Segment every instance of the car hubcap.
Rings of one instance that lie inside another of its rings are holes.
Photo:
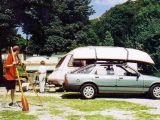
[[[156,87],[153,89],[153,93],[155,97],[160,98],[160,87],[158,87],[160,86]]]
[[[88,98],[92,98],[94,94],[94,88],[90,86],[88,86],[84,88],[83,92],[85,97]]]

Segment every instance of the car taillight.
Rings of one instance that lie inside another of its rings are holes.
[[[68,84],[67,76],[65,74],[64,84]]]

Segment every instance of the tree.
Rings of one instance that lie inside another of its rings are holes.
[[[114,46],[114,41],[112,37],[110,32],[108,31],[106,31],[105,39],[99,43],[99,45],[104,46]]]
[[[139,49],[147,52],[152,55],[153,59],[155,60],[157,64],[155,65],[160,66],[159,51],[158,52],[159,48],[160,39],[159,41],[160,31],[160,3],[156,0],[140,0],[132,1],[130,0],[124,4],[118,5],[112,8],[99,18],[99,21],[94,24],[94,28],[96,32],[99,37],[100,41],[103,41],[107,35],[105,34],[108,30],[110,32],[114,40],[114,45],[117,46],[129,47]]]
[[[2,55],[1,56],[2,49],[8,47],[8,46],[13,44],[14,43],[13,40],[14,39],[12,39],[16,32],[15,31],[15,21],[14,17],[15,18],[12,10],[8,7],[7,2],[7,0],[4,0],[0,2],[0,43],[1,41],[0,48],[0,79],[1,79],[0,81],[2,81],[3,75],[3,70]]]
[[[54,13],[50,13],[50,16],[53,16],[53,21],[50,22],[50,26],[48,28],[47,26],[46,35],[46,41],[47,41],[44,48],[46,48],[46,52],[48,49],[48,52],[65,52],[69,51],[73,48],[77,46],[82,46],[85,42],[87,45],[87,37],[90,37],[85,33],[87,32],[87,28],[89,28],[88,23],[89,25],[89,14],[90,16],[93,12],[93,11],[90,5],[89,7],[90,1],[91,0],[81,0],[77,1],[73,0],[67,1],[69,0],[65,0],[63,1],[59,1],[59,3],[57,9],[56,15],[53,15]],[[54,11],[55,12],[55,6],[51,7]]]
[[[31,48],[35,48],[33,52],[44,53],[50,54],[53,52],[58,52],[69,51],[72,45],[72,41],[76,41],[77,45],[79,43],[76,39],[76,34],[83,31],[85,32],[85,27],[86,29],[89,22],[89,15],[91,15],[94,11],[92,10],[92,6],[89,5],[91,1],[92,0],[77,0],[79,1],[71,0],[43,0],[39,1],[35,0],[29,1],[31,0],[8,0],[11,7],[14,11],[16,17],[22,27],[24,32],[31,35],[32,42],[32,46],[29,47]],[[84,36],[85,38],[85,34],[83,34]]]

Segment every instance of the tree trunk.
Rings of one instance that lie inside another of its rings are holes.
[[[1,47],[0,50],[0,87],[3,87],[4,86],[4,82],[3,71],[3,65],[2,58]]]

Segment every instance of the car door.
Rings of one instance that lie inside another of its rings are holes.
[[[125,92],[141,92],[143,89],[143,80],[141,79],[139,79],[138,73],[132,69],[128,67],[117,66],[116,70],[119,71],[115,73],[117,73],[117,91],[122,92],[120,91]]]
[[[97,68],[96,68],[93,80],[97,85],[99,89],[100,92],[115,91],[116,89],[116,76],[114,72],[114,70],[108,70],[107,72],[107,67],[109,66],[97,66]]]

